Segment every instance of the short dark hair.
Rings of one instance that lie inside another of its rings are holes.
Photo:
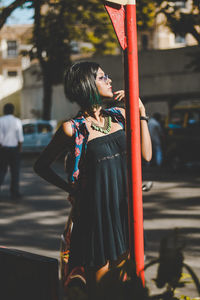
[[[72,102],[75,102],[79,104],[83,110],[87,110],[94,107],[98,107],[102,105],[102,100],[97,88],[95,81],[97,74],[97,72],[100,67],[99,63],[83,61],[74,64],[67,69],[64,76],[64,89],[66,97]]]
[[[157,120],[159,122],[161,119],[161,114],[157,112],[156,111],[153,115],[153,118]]]
[[[12,103],[8,103],[4,105],[3,111],[5,115],[12,114],[14,113],[14,108],[15,108],[13,104]]]

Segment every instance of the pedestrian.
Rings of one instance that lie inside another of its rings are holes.
[[[125,109],[121,108],[102,109],[102,99],[113,98],[112,82],[97,63],[89,62],[80,62],[73,65],[66,70],[64,85],[66,95],[69,100],[80,104],[81,110],[78,116],[64,123],[58,130],[50,143],[36,162],[34,168],[37,173],[49,182],[70,193],[76,214],[73,220],[73,225],[71,237],[69,263],[70,269],[80,266],[85,268],[88,286],[94,286],[109,269],[120,264],[127,258],[129,253],[128,230],[128,221],[126,163]],[[151,143],[144,106],[139,99],[139,111],[141,118],[141,150],[143,156],[148,162],[151,158]],[[67,148],[71,149],[71,155],[67,160],[68,164],[67,169],[71,170],[68,184],[49,167],[59,154]],[[124,97],[124,90],[114,92],[116,98],[121,101]]]
[[[11,103],[6,103],[3,109],[4,116],[0,117],[0,188],[3,183],[6,174],[9,166],[10,169],[11,177],[10,189],[11,197],[15,199],[21,197],[19,189],[19,184],[20,162],[20,155],[22,148],[23,139],[23,135],[22,124],[20,119],[14,116],[14,112],[15,106]]]
[[[154,113],[152,117],[149,120],[148,125],[151,138],[152,142],[153,154],[153,162],[154,162],[156,166],[161,167],[163,160],[163,155],[162,142],[164,134],[161,125],[161,117],[160,113],[156,112],[158,113]]]

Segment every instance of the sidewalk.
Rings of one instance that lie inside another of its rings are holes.
[[[23,198],[13,202],[9,195],[9,185],[8,187],[9,176],[7,175],[6,181],[1,190],[0,203],[0,229],[1,233],[0,240],[0,244],[9,247],[15,248],[26,251],[59,259],[60,234],[62,234],[66,220],[70,210],[70,206],[67,200],[67,194],[64,192],[49,184],[36,175],[33,170],[32,167],[35,157],[33,156],[27,156],[22,160],[21,179],[21,193],[23,194]],[[60,170],[58,163],[54,166]],[[65,175],[63,170],[63,176]]]
[[[0,245],[54,258],[59,259],[60,235],[62,234],[66,220],[70,210],[70,205],[66,199],[68,194],[45,182],[34,173],[32,167],[35,157],[33,156],[25,156],[22,162],[21,185],[21,192],[24,197],[17,202],[14,202],[9,198],[8,175],[5,183],[2,188],[0,199]],[[148,248],[146,252],[147,261],[158,256],[159,245],[161,238],[170,232],[174,227],[180,227],[180,232],[184,234],[186,242],[186,247],[184,253],[186,263],[193,268],[200,278],[200,261],[199,257],[200,249],[200,176],[193,174],[163,174],[161,179],[152,172],[145,172],[144,181],[153,180],[154,184],[152,190],[144,194],[143,198],[144,204],[144,228],[147,236],[148,244]],[[149,285],[150,277],[155,276],[155,267],[144,274]],[[64,177],[65,175],[61,162],[56,162],[55,167]],[[187,288],[187,295],[192,296],[197,296],[193,286]]]
[[[144,229],[147,236],[147,258],[158,257],[158,252],[160,240],[171,232],[174,228],[178,228],[181,235],[185,243],[185,247],[183,251],[184,257],[184,262],[189,265],[200,279],[200,196],[200,176],[199,170],[183,170],[179,173],[176,173],[164,170],[159,173],[146,170],[143,171],[143,181],[153,180],[153,186],[150,192],[143,194],[144,212]],[[180,290],[180,294],[196,297],[198,296],[193,284],[191,284]],[[149,273],[154,273],[154,279],[156,274],[156,269],[155,267],[146,272],[146,278],[152,287],[150,280],[153,275]],[[183,272],[188,273],[184,268]]]

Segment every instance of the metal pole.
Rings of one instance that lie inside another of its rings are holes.
[[[126,10],[126,16],[125,20],[127,41],[128,46],[124,52],[124,66],[126,101],[127,142],[128,162],[128,185],[129,207],[129,236],[131,257],[135,260],[137,273],[141,278],[144,285],[144,245],[143,222],[142,186],[141,157],[140,132],[139,103],[139,93],[138,70],[137,38],[136,11],[136,0],[129,0],[127,5],[125,6]]]

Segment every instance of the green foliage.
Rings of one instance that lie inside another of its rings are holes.
[[[146,30],[150,28],[154,25],[156,13],[156,8],[155,1],[153,0],[141,0],[143,1],[138,1],[136,2],[137,6],[137,20],[138,30]]]
[[[73,41],[91,42],[95,53],[102,54],[109,53],[109,54],[113,53],[117,45],[117,41],[108,16],[102,4],[97,0],[74,1],[68,0],[59,0],[54,4],[50,4],[46,14],[41,17],[41,25],[43,29],[41,33],[42,46],[48,55],[55,56],[55,51],[59,51],[60,47],[65,49],[65,56],[70,56],[70,43]]]
[[[88,52],[100,55],[115,54],[118,46],[117,39],[108,15],[104,7],[104,1],[94,0],[41,0],[34,1],[14,0],[14,5],[4,8],[1,13],[0,26],[5,23],[6,19],[14,9],[22,5],[26,2],[31,7],[35,8],[34,25],[33,48],[30,54],[32,58],[38,57],[40,64],[42,73],[44,94],[43,103],[43,119],[50,119],[51,103],[51,86],[62,82],[64,69],[70,62],[71,54],[72,53],[71,44],[74,41],[92,43],[92,48],[83,47],[81,52]],[[147,27],[152,25],[152,21],[154,16],[153,7],[153,0],[138,1],[137,7],[138,17],[138,28],[146,29]]]
[[[79,33],[78,40],[82,40],[93,44],[94,52],[97,54],[116,54],[116,48],[118,44],[113,28],[107,13],[103,5],[100,1],[96,0],[92,0],[82,1],[78,0],[77,3],[80,9],[79,12]]]
[[[179,34],[180,36],[184,36],[188,33],[190,33],[195,38],[198,43],[199,45],[200,43],[200,33],[199,29],[200,21],[200,5],[199,0],[194,0],[191,2],[187,2],[190,4],[185,8],[187,9],[183,9],[176,5],[176,0],[167,1],[159,0],[154,0],[157,5],[157,13],[163,13],[166,17],[166,24],[175,34]]]

